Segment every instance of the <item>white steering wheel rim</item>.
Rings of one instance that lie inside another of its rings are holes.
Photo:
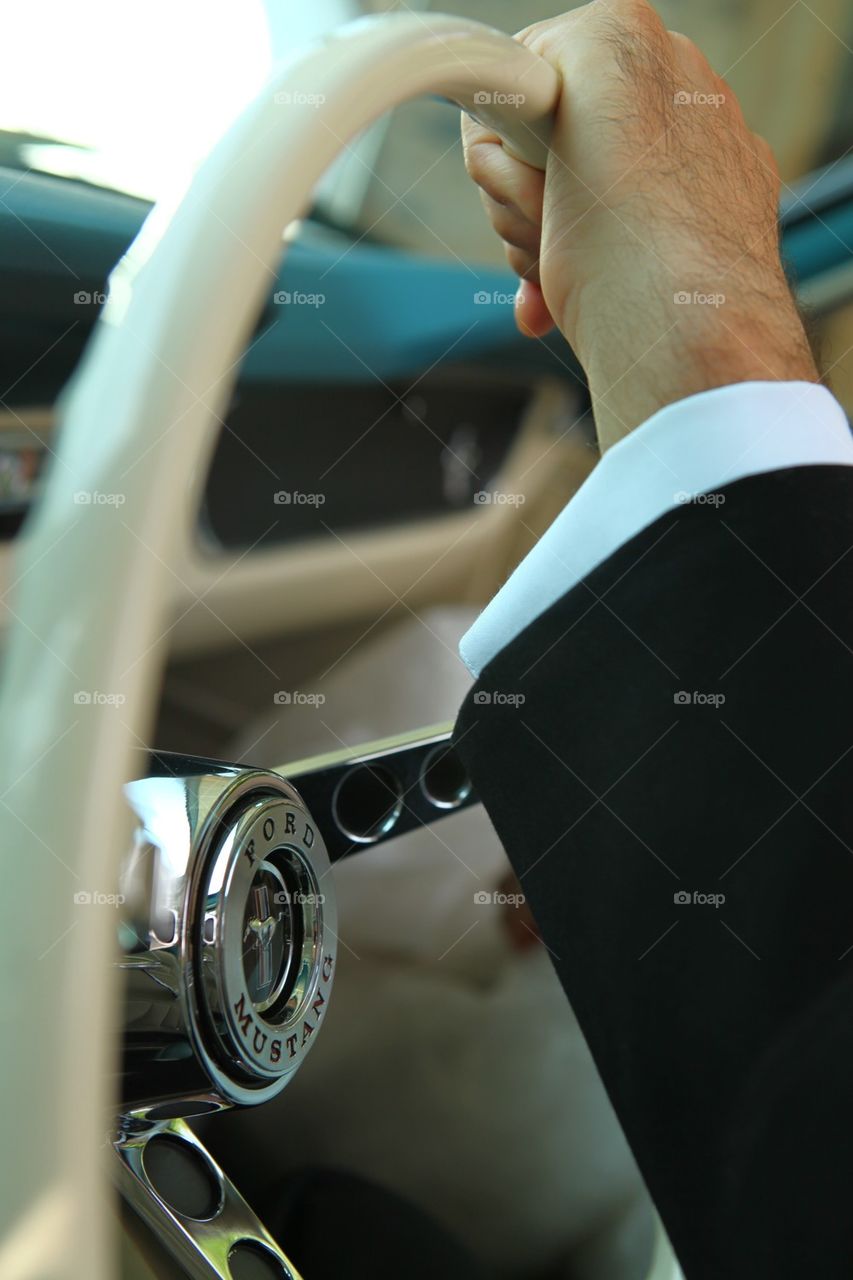
[[[282,254],[282,228],[304,213],[317,180],[357,132],[397,104],[428,92],[454,99],[500,131],[516,154],[543,166],[549,125],[559,94],[559,77],[550,65],[503,34],[466,20],[435,15],[396,15],[354,23],[297,64],[279,71],[216,146],[178,205],[156,208],[111,278],[110,295],[81,367],[62,400],[59,451],[38,510],[17,550],[0,705],[0,836],[5,855],[0,932],[3,1054],[0,1066],[0,1121],[7,1174],[0,1209],[0,1272],[6,1280],[104,1280],[115,1275],[111,1221],[103,1184],[103,1149],[114,1096],[118,987],[109,961],[115,950],[114,912],[76,905],[75,892],[113,892],[131,826],[121,787],[143,767],[137,748],[148,742],[168,635],[175,549],[189,546],[217,422],[227,407],[236,369]],[[78,693],[119,695],[121,702],[75,702]],[[80,492],[123,499],[79,504]],[[496,106],[473,102],[482,90],[498,96]]]
[[[112,892],[131,827],[121,788],[143,765],[135,750],[148,741],[168,634],[174,552],[192,539],[200,488],[240,358],[282,255],[282,228],[304,213],[318,178],[358,131],[398,103],[428,92],[471,105],[478,90],[521,96],[520,105],[475,108],[534,160],[544,155],[542,138],[559,91],[553,68],[506,36],[463,19],[398,15],[355,23],[298,63],[279,72],[218,143],[176,208],[157,207],[111,280],[109,297],[79,372],[63,397],[59,451],[37,512],[17,550],[0,708],[0,835],[5,854],[0,937],[3,1045],[0,1109],[6,1169],[14,1151],[17,1164],[0,1197],[0,1273],[8,1280],[104,1280],[115,1273],[101,1169],[115,1067],[118,989],[109,963],[115,947],[115,912],[75,905],[75,892]],[[120,695],[122,704],[74,702],[80,692]],[[123,502],[74,502],[81,493],[122,496]]]

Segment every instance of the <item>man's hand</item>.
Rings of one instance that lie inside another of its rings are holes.
[[[691,41],[667,30],[646,0],[595,0],[563,17],[526,28],[516,38],[556,65],[564,81],[545,175],[509,156],[495,134],[463,116],[463,139],[467,171],[479,186],[492,225],[505,244],[508,262],[521,278],[515,313],[522,332],[541,337],[556,323],[579,357],[587,374],[603,450],[666,404],[702,390],[743,380],[818,379],[812,355],[780,263],[777,232],[778,172],[769,144],[748,129],[735,96]]]

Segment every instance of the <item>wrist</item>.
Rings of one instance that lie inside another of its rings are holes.
[[[819,381],[819,375],[800,316],[783,280],[777,298],[755,293],[742,302],[699,288],[661,295],[659,280],[653,299],[647,290],[610,292],[606,306],[596,306],[587,292],[563,328],[586,372],[602,452],[668,404],[701,392],[743,381]]]

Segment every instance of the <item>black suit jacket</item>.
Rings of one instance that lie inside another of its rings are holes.
[[[460,712],[455,741],[518,875],[688,1280],[778,1280],[853,1276],[853,833],[850,780],[853,763],[853,469],[817,465],[745,479],[723,489],[721,505],[695,503],[663,516],[620,549],[523,632],[489,664]]]

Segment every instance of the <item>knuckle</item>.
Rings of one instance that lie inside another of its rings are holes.
[[[512,209],[492,202],[487,211],[493,228],[506,243],[535,256],[538,252],[539,240],[539,231]]]
[[[690,64],[694,64],[698,62],[705,63],[705,58],[697,44],[689,37],[680,32],[674,31],[667,31],[670,43],[680,58]]]
[[[544,174],[523,165],[518,165],[511,182],[502,192],[510,197],[509,201],[525,221],[537,228],[541,226],[544,194]]]
[[[478,143],[467,149],[465,155],[465,163],[468,174],[493,205],[512,211],[515,219],[539,225],[541,217],[544,184],[544,176],[510,157],[499,143]],[[492,216],[494,209],[486,202],[487,212]]]
[[[484,188],[489,178],[489,158],[494,145],[472,140],[465,146],[463,158],[466,171],[473,181]]]
[[[665,36],[665,26],[660,16],[648,0],[615,0],[609,7],[610,21],[614,24],[628,37],[639,36],[660,41]]]
[[[538,282],[538,258],[526,251],[510,244],[505,244],[505,254],[508,264],[515,274],[521,278]]]

